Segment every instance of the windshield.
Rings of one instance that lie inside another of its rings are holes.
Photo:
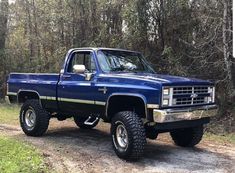
[[[98,62],[103,72],[141,72],[154,73],[154,70],[148,65],[147,64],[142,57],[142,55],[138,53],[132,52],[123,51],[109,50],[99,50],[97,56]]]

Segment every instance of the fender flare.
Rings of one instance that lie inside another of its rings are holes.
[[[24,92],[33,93],[37,95],[39,99],[39,103],[41,104],[41,99],[40,95],[37,91],[33,90],[26,90],[20,89],[17,93],[17,103],[19,103],[19,96],[21,92]]]
[[[132,93],[113,93],[110,95],[109,96],[106,103],[105,110],[105,117],[108,118],[108,112],[109,102],[112,97],[119,96],[126,96],[139,98],[143,101],[144,105],[145,116],[147,117],[147,101],[145,97],[146,96],[140,95],[142,94]]]

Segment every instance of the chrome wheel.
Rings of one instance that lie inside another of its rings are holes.
[[[142,120],[139,115],[138,116],[135,112],[129,111],[121,111],[123,112],[119,112],[112,117],[111,127],[112,143],[114,150],[118,157],[128,160],[134,160],[138,159],[143,155],[144,149],[146,142],[145,129]]]
[[[35,125],[36,119],[36,115],[33,109],[28,109],[25,113],[25,122],[26,124],[29,129],[33,129],[33,128]]]
[[[116,129],[116,136],[117,142],[120,147],[124,149],[126,149],[128,145],[128,136],[127,131],[124,125],[123,124],[119,124]]]

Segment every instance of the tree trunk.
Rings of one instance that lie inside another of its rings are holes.
[[[7,29],[8,12],[8,6],[9,8],[8,0],[1,0],[0,5],[0,50],[3,50],[5,48],[5,44]]]
[[[5,48],[6,37],[7,31],[8,13],[9,5],[8,0],[1,0],[0,3],[0,68],[1,66],[0,75],[0,97],[3,97],[6,93],[6,84],[2,81],[5,81],[6,73],[7,75],[6,63]]]
[[[232,47],[230,43],[232,38],[231,34],[230,33],[232,28],[231,23],[232,17],[231,10],[232,2],[229,0],[223,0],[223,6],[224,4],[223,13],[223,49],[225,68],[226,66],[227,79],[228,79],[231,91],[230,92],[232,98],[233,96],[235,91],[234,84],[234,76],[233,71],[234,65],[232,65],[233,60],[232,59]]]
[[[39,35],[38,22],[37,15],[37,11],[36,7],[37,9],[36,5],[38,4],[35,4],[35,0],[32,0],[32,6],[33,14],[34,30],[33,29],[35,36],[35,41],[34,39],[36,46],[37,58],[40,58],[41,57],[40,50]]]
[[[64,19],[62,14],[59,18],[59,30],[61,45],[64,46],[65,46],[64,29]],[[59,9],[63,9],[63,4],[62,0],[58,0],[60,1],[58,3]]]
[[[27,17],[27,21],[29,33],[29,46],[30,56],[30,60],[31,62],[33,55],[34,57],[35,52],[34,49],[33,34],[32,21],[31,17],[32,19],[31,15],[30,4],[28,0],[25,0],[25,8]]]

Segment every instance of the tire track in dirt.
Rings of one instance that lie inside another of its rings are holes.
[[[225,146],[202,140],[204,141],[195,148],[191,149],[174,146],[168,135],[163,134],[156,140],[148,140],[148,142],[143,159],[142,159],[137,162],[127,162],[120,159],[116,156],[112,148],[111,142],[111,138],[109,134],[109,125],[101,122],[94,130],[84,130],[77,128],[71,120],[64,121],[63,123],[51,119],[49,131],[42,137],[29,137],[23,134],[19,127],[4,125],[0,125],[0,133],[28,142],[36,146],[45,158],[47,164],[56,172],[88,172],[92,173],[105,172],[144,172],[148,173],[157,172],[187,172],[203,172],[208,173],[221,172],[235,172],[235,146],[229,144]]]

